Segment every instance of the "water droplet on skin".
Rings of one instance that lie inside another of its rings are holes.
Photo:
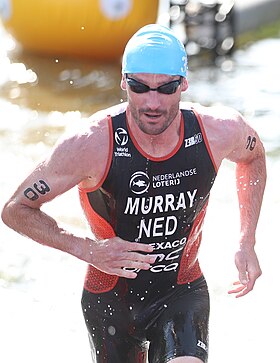
[[[169,306],[166,304],[164,304],[164,307],[167,308]]]
[[[145,298],[146,297],[141,297],[140,299],[142,302]]]
[[[133,310],[133,307],[131,306],[129,306],[129,310]]]

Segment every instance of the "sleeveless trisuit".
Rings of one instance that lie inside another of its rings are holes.
[[[106,174],[96,190],[79,188],[81,203],[94,235],[100,240],[116,236],[128,241],[151,244],[157,257],[155,262],[148,271],[135,271],[139,274],[136,279],[127,279],[103,273],[92,266],[88,266],[82,301],[83,311],[89,334],[93,358],[98,363],[144,363],[149,345],[149,363],[165,363],[173,358],[181,356],[196,356],[206,363],[208,347],[209,297],[207,286],[197,259],[198,250],[201,242],[202,227],[211,188],[216,176],[216,168],[201,121],[193,110],[181,110],[182,115],[179,142],[171,154],[161,158],[154,158],[144,152],[133,137],[126,120],[126,112],[113,117],[109,117],[111,158],[108,162]]]

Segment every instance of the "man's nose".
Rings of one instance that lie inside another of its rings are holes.
[[[148,108],[152,109],[150,110],[155,110],[159,108],[160,107],[161,99],[160,94],[156,91],[151,91],[147,92],[146,104]]]

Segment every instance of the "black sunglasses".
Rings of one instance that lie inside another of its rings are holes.
[[[182,77],[180,77],[180,79],[169,82],[160,86],[156,88],[151,88],[147,85],[134,79],[127,76],[126,75],[126,79],[127,83],[132,91],[132,92],[137,93],[145,93],[151,91],[156,91],[163,94],[172,94],[176,92],[178,88],[182,81]]]

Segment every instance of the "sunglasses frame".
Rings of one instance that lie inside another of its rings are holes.
[[[150,91],[156,91],[162,94],[174,94],[177,90],[180,85],[181,85],[183,76],[179,78],[181,79],[171,81],[160,86],[156,88],[150,88],[149,86],[126,75],[126,81],[132,92],[140,94],[142,93],[146,93]],[[162,90],[171,85],[175,85],[174,86],[171,90],[167,92]],[[142,86],[142,90],[136,90],[135,87],[137,87]]]

